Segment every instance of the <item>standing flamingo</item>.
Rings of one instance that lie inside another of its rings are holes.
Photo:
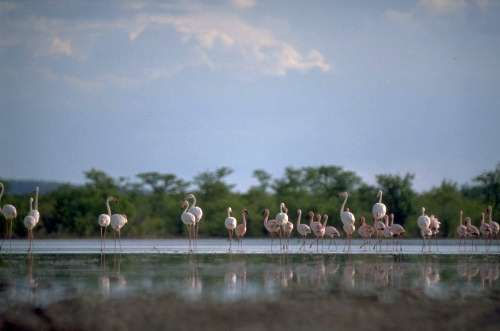
[[[275,219],[269,220],[270,211],[266,208],[264,211],[264,219],[263,221],[265,229],[267,230],[270,235],[271,239],[271,252],[272,250],[273,244],[273,240],[276,235],[281,235],[281,227]]]
[[[375,220],[379,220],[383,218],[386,214],[387,209],[386,205],[382,203],[382,199],[383,193],[380,189],[377,194],[378,202],[373,205],[372,209],[372,213],[373,217]]]
[[[400,251],[402,251],[402,247],[400,242],[400,238],[406,233],[406,231],[402,225],[394,223],[394,215],[392,212],[390,215],[390,228],[396,241],[395,250],[397,250],[397,246],[399,245]]]
[[[384,234],[385,228],[385,224],[382,220],[380,217],[380,219],[376,219],[374,218],[373,222],[375,231],[376,239],[375,244],[373,247],[374,251],[376,249],[377,243],[378,245],[380,250],[381,250],[382,238]]]
[[[311,232],[311,230],[310,228],[307,224],[301,223],[301,217],[302,213],[301,209],[298,209],[297,212],[297,232],[302,236],[303,242],[299,249],[305,248],[307,235],[308,236]]]
[[[247,209],[243,209],[242,214],[242,223],[237,225],[235,232],[237,238],[239,242],[241,247],[242,247],[242,240],[245,235],[247,231],[247,221],[248,211]]]
[[[343,224],[344,225],[350,223],[354,224],[355,220],[355,216],[348,210],[350,209],[345,209],[345,207],[348,197],[348,192],[343,192],[338,195],[342,198],[344,198],[342,205],[341,204],[340,217]]]
[[[111,213],[110,202],[112,202],[116,201],[116,198],[109,196],[106,200],[106,202],[107,214],[103,213],[98,216],[98,223],[100,227],[101,243],[101,251],[102,253],[105,249],[105,242],[106,230],[109,225],[110,225],[111,221]]]
[[[354,222],[352,223],[346,223],[343,225],[343,229],[346,234],[346,236],[348,240],[348,247],[347,251],[349,252],[351,251],[351,247],[352,235],[354,234],[355,230],[355,226]],[[349,209],[347,209],[347,212],[349,212]],[[345,248],[344,246],[344,250],[345,252]]]
[[[384,215],[384,228],[383,235],[385,239],[386,237],[386,249],[387,247],[389,242],[390,241],[388,240],[393,238],[393,234],[390,227],[389,222],[389,215],[385,214],[387,215]]]
[[[185,208],[181,215],[181,220],[186,227],[188,236],[189,250],[190,251],[192,251],[192,245],[193,233],[194,227],[196,223],[196,219],[195,215],[190,212],[189,213],[188,207],[189,209],[189,202],[185,199],[182,203],[181,208]]]
[[[225,226],[228,232],[229,240],[229,251],[231,251],[232,241],[233,233],[237,226],[237,219],[231,216],[232,211],[231,207],[228,207],[227,212],[227,217],[225,220]]]
[[[488,206],[487,210],[488,216],[488,222],[490,226],[492,234],[492,239],[497,239],[499,235],[500,231],[500,226],[498,222],[494,221],[492,215],[492,210],[493,212],[492,206]]]
[[[110,224],[113,230],[114,230],[115,246],[115,252],[116,250],[116,232],[118,235],[118,239],[120,250],[121,251],[122,251],[121,238],[121,230],[128,222],[127,216],[123,214],[118,214],[116,213],[111,215]],[[118,199],[113,200],[118,202]]]
[[[329,247],[331,247],[332,242],[333,242],[335,246],[335,250],[337,250],[337,245],[335,239],[341,237],[341,235],[337,228],[331,225],[325,227],[325,236],[329,238],[330,238],[330,242]],[[328,215],[325,214],[324,216],[325,220],[324,224],[326,225],[328,219]]]
[[[369,242],[369,241],[375,232],[375,228],[373,226],[366,223],[365,217],[361,216],[360,219],[360,226],[358,230],[358,235],[359,233],[360,237],[364,239],[363,244],[359,247],[361,248],[365,247]]]
[[[462,243],[465,248],[465,243],[467,236],[467,227],[464,225],[463,220],[463,210],[460,210],[460,222],[456,229],[456,233],[459,241],[458,240],[459,251]]]
[[[189,212],[195,216],[195,222],[192,236],[193,236],[194,245],[197,245],[199,227],[199,223],[201,220],[203,216],[203,212],[201,208],[195,205],[197,201],[195,195],[191,193],[186,196],[185,200],[187,200],[191,199],[192,203],[188,210]]]
[[[4,240],[2,240],[2,244],[0,246],[0,251],[1,251],[5,238],[9,239],[9,243],[12,236],[12,223],[17,217],[17,211],[15,207],[11,204],[5,204],[1,209],[0,207],[0,212],[4,217],[6,221],[6,230]],[[3,183],[0,182],[0,202],[2,198],[2,197],[4,193],[4,187]]]
[[[482,213],[481,216],[481,221],[479,229],[481,235],[486,244],[488,243],[488,242],[491,238],[491,233],[492,233],[491,229],[490,224],[485,222],[485,213]]]
[[[319,239],[323,239],[325,234],[325,227],[323,226],[321,214],[317,213],[314,220],[311,224],[310,222],[310,227],[313,234],[315,235],[317,244],[317,251],[319,251]]]
[[[479,238],[480,234],[480,232],[478,228],[472,224],[472,221],[470,217],[466,217],[465,219],[465,223],[467,230],[467,237],[471,239],[471,247],[473,251],[474,249],[474,239],[475,239]],[[475,249],[477,250],[477,243]]]
[[[285,249],[288,250],[289,246],[289,241],[294,228],[294,226],[293,222],[289,221],[287,216],[287,220],[286,223],[284,223],[282,227],[283,231],[283,235],[285,242]],[[284,210],[286,214],[288,213],[288,210],[285,206]]]
[[[430,227],[431,221],[429,217],[425,214],[425,209],[426,208],[422,207],[422,212],[420,216],[419,216],[417,220],[417,224],[420,230],[421,235],[423,240],[422,251],[423,251],[426,244],[426,243],[425,239],[430,237],[431,235],[432,237],[432,232],[429,227]],[[429,249],[430,251],[430,246]]]
[[[280,247],[282,250],[285,246],[282,246],[282,238],[284,234],[284,227],[287,222],[288,222],[288,218],[286,206],[284,202],[280,202],[280,211],[276,216],[275,218],[278,223],[280,226],[280,230],[279,234],[280,238]]]
[[[437,241],[437,235],[438,235],[441,223],[437,217],[435,215],[431,214],[430,219],[430,223],[429,227],[432,232],[432,237],[434,240],[435,246],[437,250],[438,251],[439,251],[439,247]]]
[[[28,251],[30,254],[32,251],[32,242],[34,237],[33,234],[33,230],[37,223],[37,222],[34,216],[30,215],[33,209],[33,199],[34,198],[30,197],[30,207],[28,215],[24,218],[23,223],[26,228],[28,231],[29,248]]]

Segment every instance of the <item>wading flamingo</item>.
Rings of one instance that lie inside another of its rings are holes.
[[[435,215],[431,214],[430,219],[430,223],[429,227],[432,232],[432,237],[437,251],[439,251],[439,247],[437,243],[437,236],[438,236],[441,223],[437,217]]]
[[[281,234],[281,228],[277,221],[275,219],[269,220],[270,211],[266,208],[264,211],[264,219],[263,221],[265,229],[267,230],[270,235],[271,239],[271,252],[272,250],[273,244],[273,240],[275,236],[280,236]]]
[[[391,232],[393,233],[393,237],[395,241],[395,249],[396,251],[399,244],[399,250],[402,251],[402,247],[401,244],[400,239],[405,235],[406,231],[402,225],[395,223],[394,222],[394,215],[392,212],[390,215],[390,224]]]
[[[6,227],[5,236],[0,246],[0,250],[1,250],[5,239],[9,239],[9,243],[12,236],[12,223],[17,217],[17,211],[15,207],[11,204],[5,204],[2,208],[0,205],[0,213],[4,216],[6,223]],[[0,202],[2,198],[2,197],[4,193],[4,187],[3,183],[0,182]]]
[[[425,209],[423,206],[421,210],[422,212],[420,216],[419,216],[417,220],[417,224],[420,230],[421,235],[423,240],[422,251],[423,251],[426,244],[426,238],[430,238],[432,236],[432,232],[429,227],[430,227],[431,222],[430,217],[425,214]],[[430,252],[430,245],[428,248]]]
[[[373,226],[366,223],[365,217],[361,216],[360,219],[360,223],[361,223],[359,228],[358,231],[359,236],[364,239],[363,244],[359,247],[361,248],[366,247],[364,246],[369,245],[369,242],[371,238],[375,232],[375,228]]]
[[[203,216],[203,212],[201,208],[195,205],[197,201],[195,195],[191,193],[186,196],[185,200],[189,201],[191,198],[192,202],[192,203],[188,210],[189,212],[195,216],[195,220],[194,229],[192,236],[193,236],[194,245],[196,245],[197,244],[199,228],[199,224]]]
[[[286,206],[284,202],[281,202],[280,205],[280,211],[276,216],[275,218],[279,225],[282,226],[287,222],[288,222],[288,216],[286,212]]]
[[[29,245],[28,252],[31,253],[32,251],[32,242],[34,238],[33,234],[33,230],[37,223],[35,217],[30,215],[33,209],[33,199],[34,198],[30,197],[30,207],[28,215],[24,218],[23,223],[26,228],[28,231],[28,235]]]
[[[330,242],[329,246],[330,248],[333,241],[335,248],[336,251],[337,249],[337,245],[335,239],[341,237],[341,235],[337,228],[331,225],[325,227],[325,236],[328,238],[330,238]],[[325,214],[323,217],[326,218],[324,224],[326,225],[328,219],[328,215]]]
[[[350,252],[351,250],[351,244],[352,236],[355,232],[355,226],[354,222],[352,223],[346,223],[343,225],[343,229],[346,234],[346,235],[348,242],[347,251]],[[347,212],[349,212],[349,209],[347,209]],[[344,252],[346,248],[344,246]]]
[[[233,233],[237,226],[237,222],[236,218],[232,217],[232,211],[231,207],[228,207],[227,212],[227,217],[225,220],[225,226],[228,232],[229,240],[229,251],[231,251],[232,241]]]
[[[387,215],[384,215],[384,223],[385,227],[383,233],[384,238],[386,238],[386,249],[389,243],[389,239],[391,239],[393,238],[393,234],[390,227],[389,222],[389,215],[385,214]]]
[[[458,238],[458,241],[459,249],[460,251],[461,245],[463,245],[465,249],[465,245],[467,236],[467,227],[464,225],[463,220],[463,210],[460,210],[460,218],[459,222],[460,222],[456,229],[456,234]]]
[[[245,235],[247,231],[247,223],[248,211],[247,209],[243,209],[242,214],[242,223],[237,225],[235,232],[237,238],[239,242],[241,247],[242,247],[242,240]]]
[[[289,221],[287,216],[287,222],[282,226],[283,230],[283,235],[285,242],[285,247],[287,251],[289,247],[289,241],[294,228],[294,226],[293,222]],[[288,211],[286,207],[285,206],[284,210],[287,215]]]
[[[310,225],[311,230],[314,235],[315,235],[317,244],[317,251],[319,251],[319,239],[323,239],[325,234],[325,227],[321,221],[322,220],[321,213],[320,215],[319,213],[315,215],[315,219],[313,216],[313,221]],[[323,245],[323,240],[322,243]]]
[[[343,225],[350,224],[354,224],[355,220],[355,216],[348,210],[350,209],[345,209],[345,206],[349,195],[348,192],[343,192],[339,194],[340,198],[344,198],[342,205],[341,204],[340,217],[343,224]]]
[[[498,237],[500,233],[500,226],[498,222],[494,221],[492,215],[492,210],[493,212],[492,206],[488,206],[487,210],[488,218],[488,224],[490,224],[490,226],[492,234],[492,239],[498,239]]]
[[[379,249],[381,249],[382,239],[385,229],[385,224],[382,220],[382,218],[380,219],[376,219],[374,218],[373,222],[375,231],[376,239],[373,249],[375,250],[378,243]]]
[[[480,232],[478,228],[472,224],[472,221],[470,217],[466,217],[465,219],[465,223],[467,230],[467,238],[470,238],[471,240],[471,245],[473,251],[474,249],[474,240],[480,237]],[[477,243],[475,249],[477,250]]]
[[[34,208],[30,211],[29,216],[33,216],[35,219],[37,225],[40,219],[40,214],[38,208],[38,201],[39,191],[39,187],[37,186],[35,190]]]
[[[372,209],[372,213],[373,217],[375,220],[379,220],[383,218],[386,214],[387,209],[386,205],[382,203],[382,198],[383,194],[382,190],[379,190],[377,194],[378,202],[373,205]]]
[[[106,204],[107,214],[103,213],[98,216],[98,223],[100,227],[101,243],[101,251],[102,253],[105,249],[105,239],[107,227],[110,225],[111,219],[111,211],[110,202],[116,201],[116,198],[109,196],[106,200]]]
[[[302,244],[299,248],[299,250],[303,248],[305,248],[307,235],[308,236],[311,232],[311,231],[310,227],[307,224],[301,223],[301,219],[302,213],[301,209],[298,209],[297,212],[297,231],[302,238],[303,239],[303,243]]]
[[[485,213],[481,213],[481,220],[479,229],[481,236],[487,245],[488,243],[489,240],[490,242],[492,232],[491,229],[490,224],[485,222]]]
[[[121,251],[122,251],[121,238],[121,230],[128,222],[127,216],[123,214],[118,214],[116,213],[111,215],[110,223],[113,230],[114,230],[115,244],[115,252],[116,250],[116,232],[118,235],[118,239],[120,250]],[[116,202],[119,199],[115,199]]]
[[[194,227],[196,223],[196,216],[189,212],[189,202],[185,199],[182,203],[181,208],[185,208],[181,215],[181,220],[186,227],[188,236],[189,247],[189,251],[192,251],[192,243],[193,233]]]

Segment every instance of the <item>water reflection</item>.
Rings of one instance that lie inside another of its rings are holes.
[[[445,299],[472,296],[485,296],[500,289],[500,258],[493,256],[484,257],[472,256],[398,256],[367,256],[247,255],[130,255],[115,254],[94,256],[49,255],[25,256],[15,255],[2,257],[0,268],[0,305],[5,307],[16,302],[28,302],[36,305],[79,296],[96,294],[108,297],[136,294],[150,294],[173,293],[194,300],[209,298],[219,300],[233,300],[243,298],[277,298],[281,295],[295,291],[306,291],[331,295],[374,295],[384,300],[397,300],[398,296],[411,291],[414,295]]]

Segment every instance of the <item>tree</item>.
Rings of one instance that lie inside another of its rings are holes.
[[[270,185],[270,182],[272,178],[271,175],[264,170],[260,169],[258,169],[253,172],[253,177],[257,179],[259,183],[260,184],[256,187],[263,192],[266,192]]]
[[[396,222],[404,225],[409,215],[413,213],[414,209],[413,203],[416,195],[412,187],[412,183],[415,176],[412,174],[407,173],[404,177],[397,175],[377,175],[376,180],[379,187],[383,192],[384,203],[389,207],[388,212],[394,213]]]
[[[477,188],[479,189],[479,193],[485,202],[492,205],[494,210],[498,211],[498,208],[500,204],[500,161],[492,171],[486,171],[481,174],[473,179],[476,184]]]

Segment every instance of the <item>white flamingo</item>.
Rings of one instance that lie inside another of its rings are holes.
[[[28,250],[31,254],[32,248],[32,242],[34,237],[33,234],[33,230],[37,223],[37,222],[34,216],[30,215],[32,213],[33,209],[33,199],[34,198],[30,197],[30,207],[28,215],[24,218],[23,223],[26,228],[28,231],[29,248]]]
[[[38,208],[38,201],[39,191],[39,187],[37,186],[35,190],[34,208],[31,210],[29,215],[34,217],[36,222],[37,225],[40,219],[40,214]]]
[[[6,221],[6,231],[5,236],[3,241],[2,239],[2,244],[0,245],[0,249],[1,251],[5,238],[9,238],[9,243],[12,236],[12,223],[17,217],[17,211],[15,207],[11,204],[5,204],[4,206],[0,208],[0,212],[4,217]],[[0,182],[0,202],[2,198],[2,197],[4,193],[4,187],[3,183]]]
[[[308,236],[311,232],[311,231],[310,227],[307,224],[301,223],[301,217],[302,213],[301,209],[298,209],[297,212],[297,231],[302,238],[303,238],[303,242],[299,249],[300,250],[301,248],[305,248],[307,235]]]
[[[229,238],[229,243],[230,241],[229,247],[229,251],[231,251],[232,241],[233,233],[237,226],[237,219],[231,216],[232,211],[231,207],[228,207],[227,212],[227,217],[225,220],[225,226],[228,232]]]
[[[118,234],[118,239],[120,250],[121,251],[122,250],[121,239],[121,230],[128,222],[127,216],[123,214],[118,214],[116,213],[111,215],[110,224],[113,230],[114,230],[115,244],[115,251],[116,249],[116,234]],[[118,199],[113,200],[118,202]]]
[[[343,225],[350,224],[354,224],[355,220],[355,216],[348,210],[350,209],[345,209],[345,206],[349,195],[348,192],[343,192],[338,195],[342,198],[344,198],[344,200],[341,206],[340,215],[341,220],[343,224]]]
[[[285,242],[285,249],[288,250],[289,246],[289,241],[294,228],[294,223],[288,220],[287,220],[286,224],[285,222],[282,228],[283,230],[283,235]],[[288,211],[286,206],[284,210],[287,215]]]
[[[432,232],[429,227],[430,227],[431,221],[430,217],[425,214],[425,209],[423,206],[421,210],[422,212],[420,216],[419,216],[417,220],[417,224],[420,230],[421,235],[423,240],[422,251],[423,251],[426,244],[426,243],[425,239],[430,237],[431,235],[432,237]],[[430,246],[429,249],[430,251]]]
[[[350,252],[351,250],[351,245],[352,237],[355,232],[356,228],[354,222],[352,223],[346,223],[343,225],[343,229],[346,234],[348,241],[347,251]],[[349,212],[349,209],[347,209],[347,212]],[[345,248],[344,246],[344,250],[345,252]]]
[[[189,248],[190,252],[192,249],[192,239],[193,235],[192,235],[194,227],[196,223],[196,219],[195,215],[190,212],[189,213],[188,207],[189,209],[189,202],[185,199],[180,207],[185,208],[181,215],[181,220],[186,227],[188,236]]]
[[[111,221],[111,215],[112,217],[111,211],[110,202],[114,202],[117,199],[111,196],[106,199],[106,202],[107,214],[103,213],[98,216],[98,225],[100,226],[101,244],[101,252],[106,249],[105,248],[105,239],[107,227],[110,225]]]
[[[275,218],[279,225],[282,226],[287,222],[288,222],[288,216],[285,209],[286,209],[285,203],[281,201],[280,206],[280,211],[276,216]]]
[[[195,195],[191,193],[187,195],[185,199],[189,201],[190,198],[192,201],[192,203],[188,211],[195,216],[194,234],[193,235],[194,244],[196,245],[198,237],[199,226],[199,222],[200,222],[203,216],[203,212],[201,208],[195,205],[197,201]]]
[[[372,209],[372,213],[373,217],[375,220],[379,220],[383,218],[386,215],[387,209],[386,205],[382,203],[382,199],[383,193],[380,189],[377,194],[378,202],[373,205]]]

